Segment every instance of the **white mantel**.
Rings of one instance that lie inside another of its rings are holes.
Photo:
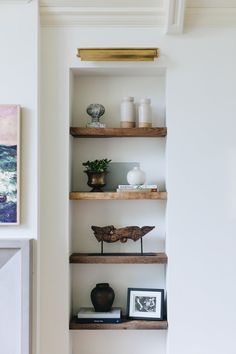
[[[0,314],[0,331],[1,353],[29,354],[30,350],[30,268],[30,241],[25,239],[9,240],[0,239]]]

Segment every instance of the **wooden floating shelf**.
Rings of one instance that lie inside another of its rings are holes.
[[[70,192],[70,200],[143,200],[147,199],[148,200],[166,200],[167,198],[167,192]]]
[[[88,253],[73,253],[70,257],[70,263],[77,264],[167,264],[168,259],[166,253],[155,253],[145,254],[141,255],[136,253],[118,254],[106,254],[100,255],[102,254]]]
[[[121,323],[113,323],[109,324],[105,323],[88,323],[90,324],[82,323],[78,323],[76,317],[73,317],[70,322],[70,327],[69,325],[70,330],[165,330],[169,327],[167,321],[139,320],[131,320],[123,319]]]
[[[73,137],[80,138],[84,137],[85,138],[100,137],[104,138],[115,137],[165,137],[167,134],[167,128],[163,127],[147,128],[91,128],[75,127],[71,127],[70,129],[70,133]]]

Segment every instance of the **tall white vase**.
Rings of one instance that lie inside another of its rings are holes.
[[[121,104],[121,127],[124,128],[131,128],[135,127],[135,114],[134,97],[133,97],[127,96],[129,97],[124,97]]]

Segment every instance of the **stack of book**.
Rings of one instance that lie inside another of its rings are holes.
[[[144,184],[142,185],[118,185],[117,192],[157,192],[158,190],[158,188],[156,184]]]
[[[112,308],[111,311],[107,312],[95,312],[94,308],[86,307],[82,308],[81,307],[77,315],[77,322],[80,323],[120,323],[121,321],[121,308]]]

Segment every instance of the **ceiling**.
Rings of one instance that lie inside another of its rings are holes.
[[[165,23],[166,13],[166,4],[167,0],[40,0],[41,12],[41,21],[42,25],[61,26],[59,25],[68,26],[134,26],[163,27]]]
[[[186,0],[186,7],[189,8],[236,8],[236,0]]]
[[[154,27],[168,33],[181,33],[184,26],[213,26],[217,25],[232,26],[236,26],[236,0],[39,0],[42,26],[68,26],[70,27],[77,26],[126,27]],[[28,2],[31,0],[7,0],[7,3]],[[0,3],[6,2],[6,0],[0,0]]]
[[[112,7],[161,7],[165,4],[166,0],[40,0],[40,6],[61,6],[65,7],[76,6],[81,6]],[[232,7],[236,7],[236,0],[186,0],[186,7],[202,8],[211,7],[215,8],[219,7],[223,8]]]
[[[92,6],[99,7],[147,7],[145,6],[152,7],[162,7],[165,0],[40,0],[40,5],[43,6],[65,6],[69,7],[73,6],[86,7],[90,7]]]

